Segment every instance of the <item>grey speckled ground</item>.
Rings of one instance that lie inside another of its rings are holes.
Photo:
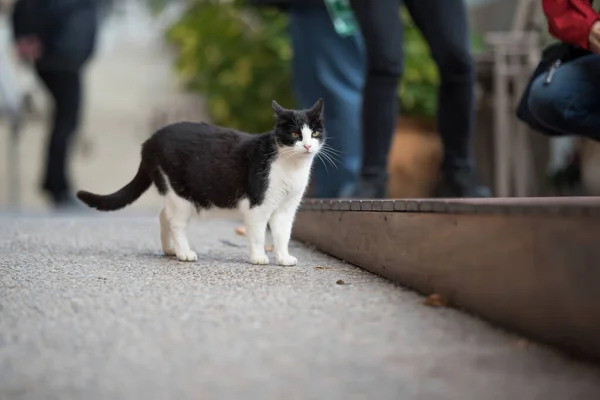
[[[422,298],[363,271],[294,243],[294,251],[302,263],[298,267],[252,266],[245,263],[245,238],[234,235],[235,221],[221,219],[195,222],[190,230],[193,246],[201,255],[197,263],[182,263],[160,255],[157,219],[113,214],[100,217],[0,217],[0,399],[285,399],[512,399],[600,399],[600,370],[566,358],[546,348],[532,344],[523,346],[516,336],[507,335],[474,318],[449,309],[434,309],[421,305]],[[348,284],[335,284],[340,278]]]

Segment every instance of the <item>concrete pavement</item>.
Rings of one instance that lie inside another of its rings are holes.
[[[484,322],[451,309],[425,307],[421,297],[373,275],[295,243],[292,251],[301,260],[297,267],[253,266],[245,262],[245,238],[235,234],[236,219],[210,217],[194,222],[190,230],[191,244],[201,257],[197,263],[183,263],[161,256],[157,218],[124,213],[59,216],[0,217],[0,399],[87,399],[379,399],[600,399],[600,370],[498,330]]]

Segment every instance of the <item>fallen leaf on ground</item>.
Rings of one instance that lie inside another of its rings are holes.
[[[266,245],[265,247],[265,251],[270,252],[272,252],[274,250],[274,246],[272,245]]]
[[[432,307],[443,307],[447,306],[447,303],[445,299],[440,295],[436,293],[434,293],[427,297],[427,298],[424,302],[425,305]]]
[[[313,269],[322,270],[329,270],[333,269],[332,267],[316,266],[312,268],[315,268]]]
[[[340,279],[340,280],[337,281],[336,284],[341,285],[343,285],[345,282],[344,281]]]
[[[235,231],[237,235],[244,236],[246,235],[246,231],[245,226],[238,226]]]

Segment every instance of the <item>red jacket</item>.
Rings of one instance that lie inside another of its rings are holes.
[[[591,0],[542,0],[543,10],[548,22],[549,32],[550,34],[561,41],[576,45],[585,49],[589,49],[588,37],[592,26],[596,21],[600,20],[600,14],[592,8]]]

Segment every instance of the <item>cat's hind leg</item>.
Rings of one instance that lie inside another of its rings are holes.
[[[176,195],[173,191],[169,191],[166,196],[165,209],[165,214],[173,243],[173,247],[175,254],[180,261],[196,261],[198,257],[196,253],[190,249],[186,234],[186,230],[190,219],[194,211],[194,207],[192,203]]]
[[[164,207],[160,214],[160,231],[161,243],[164,254],[168,256],[174,256],[175,252],[173,248],[171,235],[169,223],[166,213],[166,207]]]

